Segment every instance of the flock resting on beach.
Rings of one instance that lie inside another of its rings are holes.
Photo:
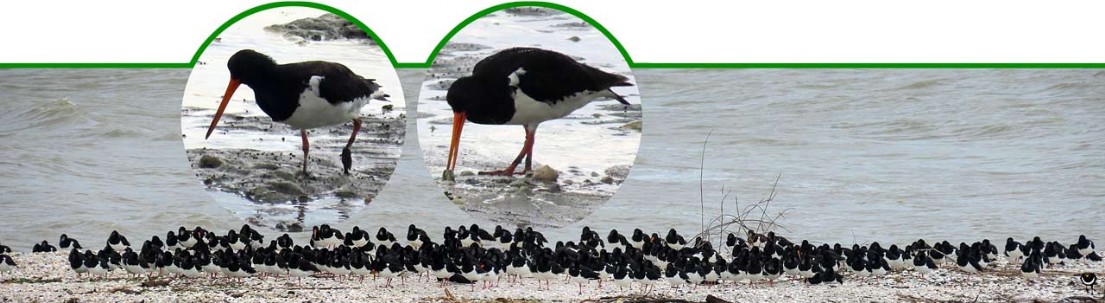
[[[120,271],[132,276],[198,278],[296,277],[298,283],[308,276],[338,279],[384,278],[389,288],[394,278],[421,277],[437,279],[443,287],[450,282],[481,284],[481,290],[493,287],[505,277],[512,285],[520,278],[531,278],[548,288],[552,280],[577,283],[582,294],[583,285],[595,281],[601,289],[603,281],[625,288],[637,283],[647,295],[660,282],[673,286],[732,283],[770,283],[787,276],[810,284],[843,283],[846,274],[852,277],[884,276],[891,272],[912,270],[924,276],[944,266],[970,273],[990,270],[1000,258],[1020,266],[1020,276],[1032,280],[1045,269],[1073,262],[1098,262],[1102,260],[1093,242],[1082,234],[1075,243],[1046,242],[1037,237],[1023,243],[1009,237],[1001,248],[988,240],[954,245],[946,241],[929,243],[922,239],[901,247],[895,244],[885,248],[877,242],[866,245],[812,245],[807,241],[795,242],[770,232],[763,234],[750,231],[743,235],[728,233],[722,252],[714,248],[712,243],[696,237],[688,241],[673,228],[663,236],[636,229],[628,236],[612,229],[605,237],[585,226],[578,241],[549,243],[542,233],[529,228],[510,231],[498,225],[491,231],[476,225],[444,228],[442,243],[433,241],[426,232],[411,223],[402,242],[383,226],[373,235],[358,226],[345,233],[326,224],[313,227],[309,244],[297,245],[287,233],[271,241],[248,224],[220,235],[200,227],[167,232],[165,238],[155,236],[134,247],[119,231],[112,231],[101,250],[84,250],[78,241],[62,233],[58,243],[62,250],[69,250],[69,266],[80,278],[101,279]],[[0,245],[0,274],[10,273],[17,267],[7,246]],[[33,253],[58,251],[46,240],[34,246]]]

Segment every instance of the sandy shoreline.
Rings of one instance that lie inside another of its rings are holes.
[[[550,290],[543,290],[531,278],[512,285],[505,276],[498,285],[486,290],[464,284],[449,283],[447,287],[453,298],[448,298],[445,291],[438,283],[411,277],[404,284],[396,280],[391,287],[385,287],[385,279],[366,278],[363,282],[347,279],[340,281],[327,277],[307,277],[300,282],[293,278],[253,277],[244,279],[240,282],[206,278],[155,278],[154,286],[144,286],[147,278],[126,278],[125,272],[117,271],[102,279],[79,278],[68,267],[65,252],[32,254],[15,252],[12,256],[19,267],[12,272],[0,275],[0,302],[349,302],[353,301],[394,302],[576,302],[590,300],[597,302],[614,302],[613,297],[625,297],[623,303],[640,299],[644,288],[635,282],[631,289],[621,290],[609,281],[598,291],[596,283],[585,284],[581,296],[577,284],[557,280],[552,283]],[[708,294],[733,302],[884,302],[888,301],[933,302],[955,301],[970,302],[1054,302],[1088,295],[1077,279],[1077,274],[1088,271],[1102,275],[1105,268],[1101,262],[1086,264],[1081,263],[1046,269],[1042,278],[1028,283],[1002,261],[998,267],[983,273],[968,274],[945,266],[936,273],[922,277],[911,271],[890,274],[880,278],[859,278],[845,274],[844,285],[811,285],[793,280],[781,280],[774,285],[725,285],[673,288],[662,282],[656,285],[649,298],[703,302]],[[1102,293],[1098,287],[1098,303]]]

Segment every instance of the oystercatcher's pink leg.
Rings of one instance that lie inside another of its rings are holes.
[[[531,132],[527,131],[527,139],[531,141],[530,146],[526,153],[524,170],[522,174],[524,175],[532,171],[532,158],[533,148],[532,146],[535,139],[535,129]]]
[[[351,148],[352,144],[353,144],[358,133],[362,125],[362,119],[360,118],[355,118],[357,119],[353,119],[353,130],[345,148],[347,149]]]
[[[533,127],[525,126],[526,134],[526,138],[522,149],[512,163],[504,170],[481,172],[478,174],[485,175],[491,175],[510,176],[515,174],[515,170],[518,165],[521,164],[523,159],[525,159],[525,166],[524,171],[520,173],[524,175],[531,170],[531,166],[532,150],[535,138],[535,134],[536,126]]]
[[[307,136],[307,132],[306,129],[301,129],[302,149],[303,153],[302,172],[303,176],[308,176],[307,172],[307,168],[309,148],[309,144]]]

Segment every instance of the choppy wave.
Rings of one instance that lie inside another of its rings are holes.
[[[0,136],[35,128],[56,128],[90,124],[95,122],[75,104],[67,98],[61,98],[34,103],[30,106],[10,106],[11,111],[4,113],[0,113],[0,117],[5,123],[0,124]]]
[[[639,190],[666,180],[690,180],[689,184],[665,184],[663,196],[698,196],[697,167],[701,145],[677,137],[714,131],[706,175],[726,175],[726,181],[706,178],[705,189],[727,188],[746,201],[770,190],[776,176],[782,174],[774,206],[795,208],[784,222],[792,232],[827,241],[852,241],[853,232],[857,238],[906,240],[941,235],[947,238],[1046,235],[1071,237],[1069,226],[1085,226],[1076,232],[1100,233],[1100,197],[1105,191],[1094,182],[1105,182],[1105,146],[1095,142],[1105,142],[1105,81],[1105,72],[1088,70],[811,70],[782,72],[769,70],[709,71],[678,75],[683,82],[701,85],[710,89],[674,91],[686,87],[665,76],[669,71],[641,71],[643,93],[662,128],[651,128],[643,140],[642,157],[652,160],[638,171],[654,176],[634,175],[634,185],[619,193],[612,203],[627,201],[636,209],[662,209],[663,203],[650,204],[647,199],[660,193]],[[623,220],[697,228],[697,220],[674,225],[671,218],[630,217],[600,211],[595,214],[605,220]],[[994,208],[1004,209],[1003,222],[991,222],[983,229],[947,224],[990,217]],[[855,217],[880,219],[875,223],[855,221]],[[887,229],[877,224],[892,222],[901,228]]]
[[[928,89],[943,84],[945,80],[939,79],[931,79],[927,80],[923,80],[914,82],[907,85],[896,88],[896,90],[909,90],[924,89]]]
[[[705,188],[707,215],[717,214],[719,200],[746,206],[771,193],[777,177],[781,175],[772,209],[791,209],[781,221],[787,234],[822,242],[911,241],[921,237],[956,239],[1039,236],[1066,239],[1083,232],[1092,238],[1105,237],[1102,202],[1105,192],[1105,103],[1102,98],[1105,82],[1096,85],[1105,72],[1093,70],[794,70],[643,70],[637,71],[651,127],[645,130],[637,164],[622,190],[583,223],[595,229],[660,226],[689,230],[699,229],[699,190]],[[0,204],[7,206],[0,214],[0,230],[24,231],[4,234],[0,241],[24,251],[43,239],[56,240],[60,231],[84,239],[101,239],[114,228],[142,238],[178,225],[204,225],[216,230],[241,226],[241,219],[210,199],[190,173],[179,143],[164,144],[179,137],[180,120],[163,113],[179,113],[181,104],[161,104],[181,97],[188,70],[142,71],[118,82],[129,84],[135,99],[107,101],[118,92],[89,90],[85,95],[9,99],[12,89],[0,91],[6,109],[0,113],[0,136],[20,133],[19,140],[0,143]],[[435,229],[475,220],[443,201],[438,186],[428,179],[414,140],[409,142],[391,183],[372,204],[343,223],[404,228],[410,223]],[[150,107],[130,115],[103,115],[109,106]],[[93,132],[65,133],[79,143],[61,141],[57,132],[85,126],[104,127]],[[579,226],[568,226],[565,231],[549,230],[550,240],[578,236]],[[701,188],[702,139],[712,131]],[[118,147],[114,145],[147,143],[142,138],[155,138],[153,147]],[[61,78],[37,85],[63,84],[73,80]],[[117,70],[81,71],[85,77]],[[139,78],[161,78],[152,88]],[[140,116],[153,116],[147,124],[132,122]],[[841,83],[797,87],[792,83]],[[126,129],[135,124],[146,129]]]
[[[145,132],[139,131],[133,129],[115,128],[108,128],[99,131],[97,136],[107,138],[128,138],[145,137]]]

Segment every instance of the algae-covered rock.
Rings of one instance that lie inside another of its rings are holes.
[[[200,168],[208,169],[212,169],[217,168],[223,165],[223,161],[214,156],[208,155],[203,155],[199,160],[198,164]]]
[[[340,16],[333,14],[327,14],[317,17],[300,19],[284,24],[278,24],[265,27],[266,30],[277,32],[289,36],[301,38],[305,41],[322,41],[340,39],[368,39],[371,43],[375,43],[369,35],[361,28],[352,22]]]

